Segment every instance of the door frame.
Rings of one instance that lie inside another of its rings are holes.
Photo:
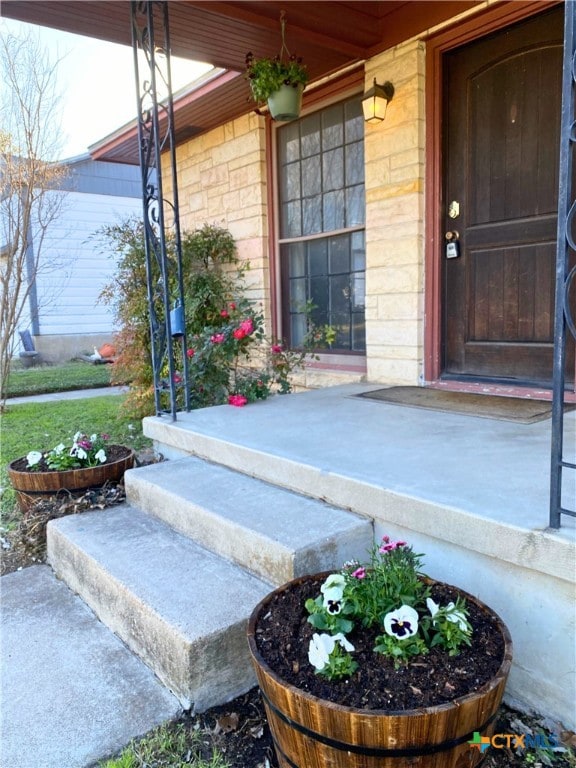
[[[442,276],[444,239],[443,234],[443,210],[445,203],[443,199],[442,115],[444,98],[443,87],[443,57],[446,52],[560,4],[559,0],[524,0],[503,3],[488,7],[484,12],[445,28],[439,33],[426,40],[426,144],[425,229],[424,354],[424,382],[431,383],[438,381],[442,372]]]

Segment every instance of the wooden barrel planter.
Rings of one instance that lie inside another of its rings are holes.
[[[496,614],[472,596],[460,591],[468,602],[473,602],[495,619],[504,639],[504,654],[498,673],[478,690],[442,705],[402,711],[364,710],[341,706],[310,694],[286,682],[265,661],[257,648],[256,635],[259,619],[268,613],[271,600],[279,593],[309,577],[302,577],[281,587],[262,600],[252,613],[248,627],[248,644],[262,694],[280,768],[413,768],[473,768],[481,763],[484,757],[479,748],[472,748],[469,743],[477,731],[484,736],[493,734],[496,715],[500,706],[512,660],[512,643],[508,630]]]
[[[8,473],[11,484],[16,492],[20,507],[23,512],[27,511],[34,503],[41,499],[55,496],[61,491],[78,492],[102,486],[108,482],[117,482],[122,479],[125,471],[133,467],[135,459],[134,451],[126,446],[116,445],[109,445],[106,449],[111,458],[106,462],[97,466],[66,470],[40,471],[31,471],[26,469],[27,463],[26,457],[19,458],[11,462],[8,466]]]

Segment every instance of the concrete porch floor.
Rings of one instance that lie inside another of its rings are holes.
[[[528,424],[404,407],[355,397],[379,386],[357,383],[277,397],[242,408],[223,406],[179,414],[175,423],[168,417],[144,419],[144,431],[168,459],[192,454],[373,518],[375,537],[387,534],[405,539],[424,555],[424,569],[430,576],[460,586],[495,608],[509,626],[515,645],[516,662],[508,688],[508,700],[558,718],[573,728],[576,723],[576,615],[576,519],[564,516],[559,531],[548,528],[551,420]],[[576,412],[565,418],[565,444],[569,452],[576,448]],[[570,507],[576,495],[576,477],[566,477],[564,484],[565,504]],[[544,629],[540,626],[542,612],[557,619]]]
[[[351,384],[277,397],[242,408],[223,406],[179,414],[175,429],[217,439],[263,454],[269,454],[303,467],[316,467],[322,475],[345,478],[385,489],[396,496],[454,508],[485,523],[542,532],[567,542],[575,542],[576,519],[563,516],[561,529],[555,532],[548,528],[549,510],[551,419],[527,424],[406,407],[356,397],[361,393],[381,388],[377,385]],[[576,452],[576,414],[576,410],[565,417],[565,447]],[[576,496],[576,473],[565,472],[563,495],[566,505],[572,505]],[[158,440],[161,425],[172,425],[168,418],[145,419],[145,433]],[[174,455],[181,455],[176,444]]]

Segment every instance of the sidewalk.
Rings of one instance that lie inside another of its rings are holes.
[[[2,665],[0,673],[3,701],[0,753],[0,765],[4,768],[82,768],[118,751],[133,739],[182,713],[178,701],[108,628],[103,625],[81,599],[55,577],[48,565],[37,565],[2,577]]]
[[[7,399],[6,404],[11,405],[21,404],[29,402],[49,402],[97,397],[101,396],[125,394],[129,389],[124,386],[117,386],[113,387],[105,387],[92,389],[76,390],[10,398]]]

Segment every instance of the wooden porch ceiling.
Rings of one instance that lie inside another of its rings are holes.
[[[380,0],[365,2],[350,0],[329,0],[318,2],[302,2],[298,0],[236,0],[229,2],[214,0],[171,0],[169,4],[170,32],[173,55],[205,62],[232,72],[242,72],[247,52],[251,51],[257,56],[275,56],[280,48],[280,11],[286,10],[288,49],[306,61],[312,82],[343,68],[366,59],[467,9],[479,4],[478,0]],[[131,45],[130,4],[127,0],[4,0],[2,10],[4,17],[127,45]],[[253,108],[244,79],[226,74],[176,104],[176,135],[179,140],[208,130]],[[135,137],[127,131],[123,138],[116,136],[114,142],[95,152],[100,158],[121,162],[134,162],[137,158]]]

